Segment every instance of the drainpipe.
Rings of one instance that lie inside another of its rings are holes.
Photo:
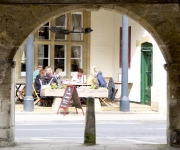
[[[130,104],[128,96],[128,17],[124,15],[122,17],[122,57],[121,55],[122,59],[122,81],[121,79],[122,83],[121,91],[120,106],[120,111],[127,112],[131,111],[130,110],[129,106]]]
[[[28,40],[27,39],[26,48],[26,95],[24,99],[24,111],[30,112],[34,111],[34,100],[32,94],[33,73],[32,74],[33,70],[33,49],[34,51],[33,46],[33,36],[30,36]]]

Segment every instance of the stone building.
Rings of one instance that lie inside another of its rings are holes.
[[[168,121],[167,132],[167,143],[172,146],[179,146],[180,140],[179,136],[180,124],[179,114],[180,114],[179,104],[180,65],[179,48],[180,13],[179,6],[176,0],[170,2],[153,0],[147,2],[139,0],[138,1],[128,0],[119,2],[117,1],[80,1],[70,1],[63,2],[55,0],[47,1],[43,1],[15,0],[11,1],[0,1],[0,61],[1,67],[0,82],[1,86],[0,91],[0,146],[10,146],[14,144],[14,100],[15,80],[21,80],[21,71],[19,66],[21,58],[16,60],[18,53],[22,53],[23,46],[30,35],[34,34],[34,42],[36,55],[37,54],[38,46],[41,45],[50,45],[52,51],[56,48],[63,48],[63,46],[54,46],[56,45],[60,45],[57,40],[51,39],[45,44],[38,40],[38,29],[42,26],[46,27],[48,21],[52,20],[51,24],[56,23],[51,19],[66,14],[71,14],[71,12],[84,12],[83,18],[87,21],[83,23],[84,26],[89,25],[96,25],[90,18],[106,17],[109,18],[102,21],[108,20],[113,21],[114,12],[127,15],[130,18],[138,23],[151,34],[162,54],[166,62],[164,66],[167,72],[167,97],[163,103],[163,104],[167,105],[167,117]],[[83,34],[83,41],[79,40],[79,44],[72,42],[70,35],[68,38],[62,45],[67,45],[68,64],[73,61],[70,52],[75,44],[80,49],[82,44],[85,49],[83,51],[82,64],[85,69],[85,73],[89,75],[90,66],[95,65],[102,66],[100,61],[93,65],[93,60],[97,57],[91,58],[92,62],[88,61],[89,56],[98,56],[98,50],[99,48],[102,55],[102,47],[96,48],[97,50],[91,51],[96,44],[96,38],[92,39],[91,34]],[[151,39],[145,37],[136,42],[137,48],[140,44],[147,43],[151,43]],[[111,71],[106,72],[106,68],[101,68],[107,76],[112,76],[117,79],[117,71],[114,75]],[[116,55],[116,51],[109,53],[108,47],[105,47],[107,55],[111,54],[111,62]],[[67,65],[65,74],[69,77],[73,71],[70,66]],[[41,57],[34,59],[34,67],[36,67],[39,59],[43,59]],[[118,66],[111,66],[107,63],[106,67],[112,67],[112,70],[118,70]],[[107,26],[111,29],[117,24],[112,24],[107,22]],[[99,17],[94,10],[98,10],[99,8],[102,13]],[[50,59],[53,68],[54,55],[51,55],[52,59]],[[111,43],[112,37],[108,46],[117,45],[117,44]],[[159,80],[157,78],[154,84],[159,84]],[[92,36],[97,33],[99,32],[92,32]],[[54,38],[51,32],[49,36],[50,37]],[[107,31],[105,33],[113,32],[113,30]],[[156,65],[161,65],[157,60]],[[71,29],[72,26],[69,24],[68,28]],[[94,31],[98,27],[92,27]],[[90,45],[89,41],[95,44]],[[155,101],[153,105],[157,105]],[[47,5],[41,5],[39,4],[46,4]],[[112,33],[111,36],[115,37]],[[108,13],[105,16],[104,13]],[[114,64],[118,64],[115,61]],[[155,91],[157,89],[151,89]]]

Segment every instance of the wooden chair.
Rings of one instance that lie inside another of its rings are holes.
[[[16,94],[16,100],[18,100],[22,103],[26,94],[26,90],[25,86],[20,90],[21,89],[17,89]]]
[[[34,100],[35,100],[34,105],[40,101],[40,99],[39,94],[41,93],[37,93],[34,87],[34,83],[32,86],[32,93]]]

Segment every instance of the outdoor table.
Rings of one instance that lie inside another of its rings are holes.
[[[90,96],[98,98],[105,97],[107,98],[108,96],[108,89],[101,90],[97,89],[88,89],[90,90],[86,89],[81,89],[77,88],[78,96],[81,97],[86,97]],[[44,96],[49,96],[62,97],[64,94],[65,89],[42,89],[41,91],[41,95]]]
[[[108,98],[108,89],[104,88],[104,89],[101,88],[97,89],[93,89],[83,88],[85,89],[81,88],[77,88],[78,96],[81,97],[87,97],[91,96],[95,98],[99,98],[100,101],[104,102],[107,106],[111,106],[112,105],[108,104],[109,103],[104,100]],[[63,97],[65,89],[42,89],[41,91],[41,95],[44,96],[54,96],[56,99],[56,97],[58,98],[59,97]]]

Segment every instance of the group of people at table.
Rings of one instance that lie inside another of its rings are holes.
[[[48,67],[47,65],[44,69],[42,65],[38,65],[37,71],[36,69],[33,73],[33,75],[34,87],[37,93],[40,93],[41,90],[43,85],[48,85],[46,84],[52,85],[50,84],[54,83],[58,86],[60,86],[62,84],[64,84],[63,79],[62,72],[64,71],[60,68],[57,68],[54,73],[49,65]],[[105,89],[107,86],[107,84],[105,79],[102,74],[102,73],[98,67],[97,66],[93,66],[91,69],[91,72],[89,76],[86,81],[86,84],[93,86],[94,86],[94,88],[104,87]],[[83,69],[79,68],[77,73],[72,77],[70,82],[68,83],[80,83],[82,82],[83,74]],[[42,106],[51,106],[53,101],[53,97],[41,97],[41,99],[38,104],[38,105]]]

